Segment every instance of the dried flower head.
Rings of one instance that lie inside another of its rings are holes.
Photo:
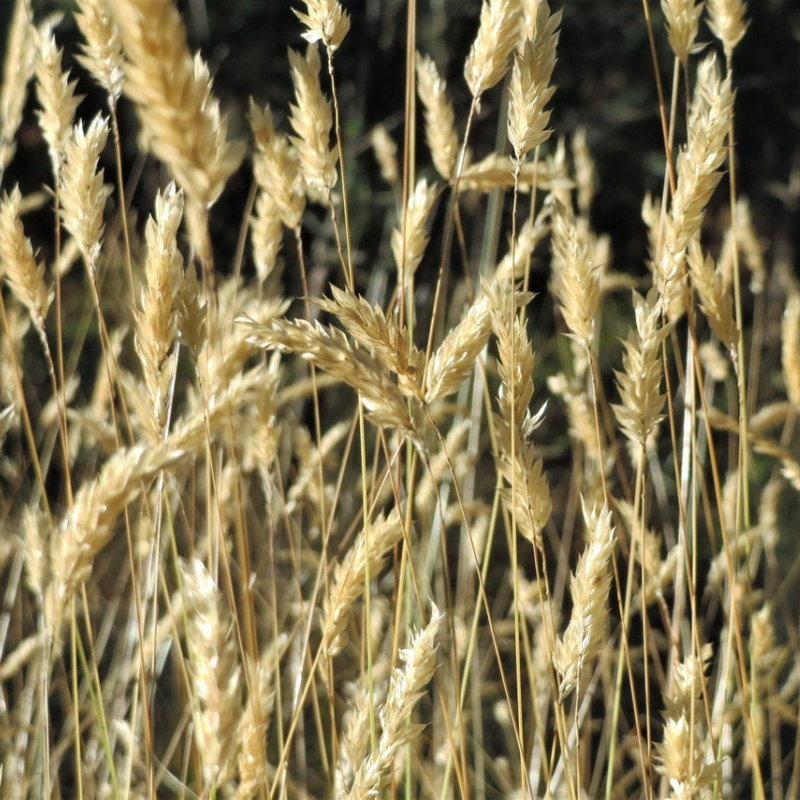
[[[184,25],[172,0],[154,3],[149,0],[117,0],[112,7],[119,29],[125,54],[125,92],[136,105],[147,147],[168,166],[175,179],[191,199],[204,208],[210,207],[219,197],[228,178],[238,167],[244,152],[244,144],[229,142],[227,122],[212,91],[212,82],[206,65],[199,55],[193,58],[188,49]],[[199,249],[202,243],[195,241]]]
[[[101,250],[101,241],[104,229],[103,216],[105,202],[111,191],[111,187],[103,182],[104,170],[98,168],[99,160],[106,143],[109,131],[107,120],[99,115],[94,118],[85,131],[81,120],[73,127],[63,147],[63,166],[60,183],[62,203],[61,214],[64,226],[76,239],[88,266],[92,271],[96,269]]]
[[[74,119],[75,112],[83,97],[75,94],[76,80],[69,81],[69,73],[62,70],[62,50],[57,47],[50,24],[42,26],[36,33],[37,51],[36,67],[37,95],[41,109],[37,114],[43,135],[49,146],[50,157],[56,174],[60,171],[61,159],[61,151]]]
[[[417,182],[414,193],[410,195],[401,227],[394,230],[391,237],[391,248],[400,278],[400,286],[406,286],[411,279],[420,264],[429,240],[427,227],[437,195],[437,188],[435,184],[430,185],[423,179]]]
[[[519,0],[487,0],[482,7],[479,29],[465,64],[464,72],[466,81],[473,96],[477,98],[485,91],[498,83],[506,75],[510,55],[516,45],[519,28],[520,8]]]
[[[16,185],[10,194],[4,195],[0,204],[0,276],[5,277],[18,300],[27,307],[38,329],[44,330],[44,320],[47,315],[52,296],[45,283],[45,264],[37,264],[31,243],[25,235],[20,215],[21,193]]]
[[[175,365],[168,357],[177,335],[177,297],[183,285],[183,260],[177,246],[177,234],[183,214],[183,194],[172,182],[165,191],[157,195],[155,203],[155,216],[149,219],[145,231],[148,252],[145,264],[146,285],[142,288],[141,309],[136,315],[136,349],[140,358],[149,400],[149,413],[147,419],[151,430],[157,440],[163,436],[168,418],[168,406]]]
[[[15,152],[15,136],[20,125],[27,97],[27,86],[34,72],[36,61],[36,47],[29,0],[17,0],[8,28],[2,85],[0,89],[0,180],[6,166],[11,162]]]
[[[578,685],[584,668],[602,649],[608,610],[608,596],[612,575],[609,564],[615,541],[615,529],[612,524],[611,512],[605,504],[599,510],[595,507],[589,511],[583,503],[583,515],[589,534],[589,544],[579,559],[577,567],[570,584],[573,608],[570,620],[564,635],[557,640],[553,660],[554,665],[561,678],[559,690],[562,699]]]
[[[319,41],[332,52],[338,48],[349,30],[350,24],[349,16],[343,10],[340,3],[335,0],[304,0],[307,7],[307,14],[294,10],[295,14],[308,29],[302,37],[312,44]]]
[[[746,12],[746,3],[741,0],[707,0],[708,14],[708,25],[712,32],[723,44],[727,59],[731,59],[734,50],[745,34],[750,22],[743,19]]]
[[[256,148],[254,159],[254,173],[260,188],[271,196],[276,206],[283,224],[294,231],[300,225],[306,204],[303,183],[297,151],[289,143],[288,139],[275,131],[272,115],[269,106],[260,107],[251,101],[250,112],[250,123],[254,136]]]
[[[79,61],[108,93],[111,101],[115,103],[121,95],[124,78],[122,45],[117,26],[108,9],[105,0],[78,0],[79,11],[74,17],[86,41],[82,48],[84,54],[77,57]]]
[[[623,372],[617,372],[617,383],[622,403],[613,406],[622,430],[629,439],[644,448],[648,439],[663,418],[662,412],[666,397],[661,391],[662,367],[660,347],[669,330],[668,326],[661,326],[663,311],[657,291],[651,290],[646,299],[635,293],[633,297],[636,326],[636,331],[631,333],[624,343]]]
[[[314,43],[307,48],[305,57],[293,50],[288,51],[297,103],[291,105],[290,121],[296,133],[292,140],[298,152],[302,177],[313,199],[327,198],[337,179],[337,150],[329,148],[329,139],[333,121],[331,105],[320,88],[319,77],[321,65],[318,48]]]
[[[439,174],[446,180],[450,180],[454,175],[459,149],[459,142],[455,126],[455,115],[452,103],[446,92],[446,83],[439,73],[433,60],[418,53],[416,63],[417,89],[425,111],[425,120],[426,140],[431,151],[434,166]]]
[[[699,20],[703,10],[703,2],[695,4],[695,0],[662,0],[661,5],[668,31],[668,38],[674,54],[682,64],[686,64],[693,47],[698,32]]]
[[[508,121],[509,139],[513,147],[516,160],[521,161],[529,151],[540,145],[549,138],[551,131],[547,129],[551,113],[544,108],[555,92],[555,87],[549,85],[555,63],[555,53],[559,35],[558,29],[561,19],[561,12],[550,15],[547,3],[543,2],[539,7],[536,28],[535,39],[525,41],[522,48],[515,58],[510,87]]]

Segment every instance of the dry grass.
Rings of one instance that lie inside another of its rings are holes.
[[[560,139],[553,73],[568,13],[534,0],[487,0],[468,53],[449,52],[465,82],[456,87],[409,36],[406,111],[417,109],[400,142],[395,118],[354,143],[337,84],[352,20],[337,2],[310,0],[295,12],[308,50],[287,53],[294,98],[287,110],[244,104],[227,118],[173,0],[80,0],[75,21],[85,41],[65,62],[57,19],[33,20],[27,0],[17,0],[9,20],[0,123],[0,797],[266,797],[789,798],[800,794],[800,641],[787,602],[796,590],[800,554],[791,524],[800,484],[796,431],[800,400],[800,291],[787,270],[774,270],[737,178],[735,49],[748,27],[741,2],[662,2],[666,27],[650,31],[675,52],[664,112],[663,197],[643,205],[643,280],[614,267],[608,238],[592,229],[590,214],[597,181],[585,131]],[[229,132],[249,127],[253,142],[243,172],[253,181],[232,270],[215,269],[212,219],[247,146]],[[47,192],[29,196],[7,181],[29,92],[52,174]],[[390,204],[364,202],[360,159],[380,169]],[[81,114],[81,91],[104,91],[109,117]],[[131,198],[153,210],[147,219],[128,213]],[[136,150],[142,182],[122,156]],[[493,126],[508,140],[486,151]],[[45,205],[49,226],[27,222]],[[723,190],[731,197],[724,214],[713,199]]]

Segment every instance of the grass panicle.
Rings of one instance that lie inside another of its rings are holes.
[[[736,0],[663,0],[658,25],[647,6],[603,19],[626,33],[613,46],[580,38],[596,18],[543,0],[483,0],[473,16],[452,4],[341,4],[340,0],[305,0],[277,10],[170,0],[75,0],[74,17],[44,16],[41,2],[14,0],[0,15],[7,31],[0,122],[0,797],[377,798],[788,798],[800,795],[800,641],[789,611],[800,577],[800,547],[791,525],[800,503],[800,283],[791,272],[795,178],[780,168],[781,114],[760,123],[752,46],[766,59],[785,52],[763,38],[771,12]],[[249,46],[263,34],[279,54],[254,63]],[[628,219],[638,185],[652,192]],[[779,71],[769,91],[784,97]]]
[[[52,293],[46,284],[44,264],[36,262],[32,245],[29,238],[25,234],[20,215],[21,194],[18,187],[14,187],[10,194],[5,194],[0,202],[0,262],[3,276],[20,302],[28,309],[37,328],[44,332],[44,324],[52,299]]]
[[[7,31],[6,53],[3,68],[2,88],[0,86],[0,178],[16,152],[16,144],[15,137],[22,121],[27,95],[27,87],[34,74],[37,61],[37,52],[29,0],[16,0],[13,13]]]

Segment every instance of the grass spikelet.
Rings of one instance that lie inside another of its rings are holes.
[[[22,545],[27,582],[30,588],[41,601],[50,579],[50,563],[48,558],[49,550],[50,532],[47,521],[39,514],[33,511],[27,511],[23,516],[21,527],[22,537]]]
[[[346,797],[348,787],[352,786],[357,769],[363,762],[369,751],[370,727],[370,708],[371,700],[368,688],[360,683],[353,689],[347,710],[343,716],[343,734],[340,741],[340,750],[337,762],[334,790],[334,798]]]
[[[330,51],[335,51],[341,44],[350,27],[349,16],[343,10],[340,3],[335,0],[304,0],[308,13],[304,14],[294,9],[295,14],[308,29],[303,35],[304,39],[313,44],[319,41]]]
[[[254,174],[261,189],[270,194],[277,207],[284,225],[292,231],[299,227],[305,208],[306,202],[297,154],[286,138],[275,131],[271,112],[268,106],[261,108],[251,101],[250,112],[250,121],[256,143],[256,155],[254,159]]]
[[[27,86],[34,73],[36,61],[36,48],[29,0],[17,0],[8,27],[2,86],[0,90],[0,181],[7,165],[11,162],[16,149],[15,136],[20,125],[27,96]]]
[[[150,481],[163,469],[167,468],[185,455],[181,450],[165,444],[155,447],[135,446],[120,450],[105,464],[97,478],[85,484],[76,494],[73,506],[67,513],[53,538],[50,556],[52,579],[46,598],[46,618],[55,634],[65,607],[91,574],[94,558],[108,543],[113,533],[114,523],[127,505],[140,495],[146,482]]]
[[[553,664],[560,678],[559,692],[562,699],[578,686],[584,669],[602,649],[608,614],[608,595],[612,577],[609,563],[615,542],[615,529],[612,524],[611,512],[605,504],[599,510],[595,507],[589,511],[584,504],[583,513],[589,536],[588,546],[580,558],[570,583],[570,590],[573,606],[571,617],[565,633],[556,642],[553,658]]]
[[[723,43],[726,58],[730,59],[735,48],[744,36],[749,25],[749,21],[745,21],[746,3],[741,0],[707,0],[708,18],[708,25],[713,34]]]
[[[399,181],[399,170],[397,160],[397,146],[391,137],[385,125],[380,124],[373,127],[370,133],[370,144],[380,168],[382,178],[390,185],[396,185]]]
[[[520,10],[519,0],[487,0],[482,7],[479,29],[465,64],[464,75],[472,95],[476,98],[502,80],[508,69],[509,57],[516,44],[519,30]]]
[[[520,53],[515,56],[509,93],[508,130],[516,161],[521,162],[526,154],[549,138],[551,131],[547,129],[551,113],[545,107],[555,92],[555,87],[549,85],[555,63],[556,48],[559,36],[558,30],[561,19],[561,12],[550,15],[547,2],[542,2],[538,8],[534,39],[525,42]]]
[[[669,43],[675,55],[682,64],[686,65],[698,33],[699,21],[704,6],[702,2],[695,5],[695,0],[662,0],[661,5],[667,27]]]
[[[36,263],[31,242],[25,235],[20,215],[21,193],[16,185],[10,194],[5,194],[0,202],[0,273],[6,280],[19,301],[28,309],[36,326],[40,331],[44,332],[44,321],[49,309],[52,297],[45,281],[45,265]]]
[[[685,274],[685,253],[689,243],[699,232],[707,204],[721,177],[720,169],[726,158],[725,140],[729,127],[734,97],[729,79],[722,80],[715,58],[710,55],[699,64],[697,74],[697,83],[689,118],[687,146],[680,153],[677,160],[677,190],[671,201],[662,254],[656,261],[657,284],[672,317],[680,310],[683,278]]]
[[[459,324],[453,328],[430,359],[425,376],[424,399],[428,404],[455,392],[473,366],[491,333],[491,313],[488,298],[484,293],[472,304]]]
[[[592,350],[595,334],[595,317],[600,301],[600,266],[592,263],[593,249],[588,228],[583,221],[575,218],[562,206],[555,212],[552,231],[554,287],[569,334],[587,351]]]
[[[624,343],[623,372],[617,372],[617,384],[622,402],[613,407],[622,430],[629,439],[643,448],[663,416],[662,412],[666,398],[661,392],[662,366],[660,347],[669,330],[669,326],[661,327],[662,310],[657,293],[651,291],[645,299],[635,293],[633,297],[636,325],[636,333],[632,332]]]
[[[437,189],[435,184],[430,185],[423,179],[417,182],[414,193],[409,196],[402,227],[394,229],[391,238],[391,249],[398,270],[400,286],[407,286],[422,260],[429,238],[427,227],[437,195]]]
[[[181,562],[181,569],[187,621],[188,674],[190,679],[194,734],[206,786],[217,787],[232,777],[238,746],[236,727],[240,711],[240,689],[241,669],[237,662],[237,651],[230,614],[214,581],[203,564],[197,559]]]
[[[69,73],[62,70],[62,51],[57,46],[51,28],[46,25],[36,31],[37,55],[36,62],[37,96],[41,109],[38,113],[39,124],[44,137],[48,144],[50,156],[56,177],[60,171],[62,148],[72,125],[76,110],[83,97],[74,94],[77,80],[69,81]]]
[[[709,645],[703,652],[701,658],[691,654],[682,662],[675,665],[672,694],[665,698],[666,707],[663,742],[657,745],[657,770],[669,778],[671,797],[677,798],[695,797],[713,784],[717,776],[718,766],[705,753],[705,737],[700,733],[705,715],[701,699],[706,664],[712,653]]]
[[[432,58],[418,54],[416,61],[417,89],[425,111],[425,121],[426,141],[431,152],[434,166],[441,177],[448,181],[453,178],[459,151],[459,141],[455,125],[455,114],[451,100],[447,97],[445,81],[440,75]]]
[[[313,44],[308,46],[305,57],[292,49],[288,52],[297,102],[290,107],[290,122],[297,135],[291,138],[298,152],[301,174],[311,199],[327,198],[337,181],[337,150],[329,148],[330,133],[333,123],[332,106],[322,92],[319,82],[321,63],[317,46]]]
[[[83,54],[77,57],[79,62],[106,91],[114,104],[121,95],[124,78],[122,47],[119,32],[104,0],[79,0],[79,10],[75,15],[76,22],[85,39]]]
[[[503,498],[510,511],[518,532],[538,549],[542,547],[541,533],[550,516],[551,510],[550,492],[541,459],[536,457],[531,437],[533,430],[541,423],[542,415],[533,416],[529,409],[534,389],[532,377],[534,361],[533,351],[527,335],[516,314],[515,307],[507,293],[496,289],[486,288],[491,310],[492,328],[497,338],[501,384],[498,396],[499,414],[495,414],[495,429],[499,452],[495,458],[499,470],[508,485],[502,492]]]
[[[283,225],[278,207],[269,191],[261,188],[255,203],[255,210],[250,222],[250,234],[253,256],[259,281],[262,285],[276,272],[278,255],[282,244]]]
[[[380,308],[371,306],[364,298],[331,286],[332,300],[314,300],[315,305],[335,315],[350,335],[373,353],[383,365],[397,376],[398,387],[404,395],[419,397],[421,393],[420,384],[424,355],[409,339],[407,330],[400,327],[393,317],[386,316]]]
[[[547,221],[549,217],[549,211],[543,210],[534,221],[526,220],[518,232],[516,242],[509,244],[509,248],[507,253],[496,266],[494,278],[499,284],[508,281],[517,281],[523,279],[532,254],[539,243],[544,240],[550,229]]]
[[[571,149],[573,158],[575,178],[577,193],[578,209],[582,217],[589,218],[596,187],[596,178],[595,163],[591,155],[588,145],[586,127],[579,127],[571,139]]]
[[[176,299],[176,307],[178,327],[177,333],[179,341],[197,358],[205,346],[207,337],[206,314],[206,305],[201,302],[200,290],[194,265],[190,264],[186,268],[183,274],[181,289]]]
[[[414,427],[407,408],[405,399],[386,368],[373,357],[361,350],[354,349],[342,332],[334,328],[327,328],[319,324],[313,325],[303,320],[290,321],[276,320],[270,326],[260,325],[244,317],[237,321],[245,328],[247,341],[257,347],[289,353],[296,353],[316,366],[348,384],[359,393],[362,402],[374,424],[413,432]]]
[[[88,267],[93,274],[96,270],[101,250],[101,240],[104,228],[103,215],[106,200],[111,191],[111,187],[103,183],[104,171],[98,169],[99,158],[105,146],[108,135],[108,122],[99,115],[94,118],[85,131],[81,121],[73,127],[63,149],[63,166],[60,185],[62,203],[61,215],[64,226],[76,239]]]
[[[193,59],[188,48],[183,23],[171,0],[153,3],[148,0],[122,0],[112,5],[125,52],[126,94],[135,103],[147,145],[153,154],[168,166],[175,180],[198,205],[208,209],[219,197],[229,176],[237,169],[244,152],[244,144],[229,142],[227,123],[213,94],[211,80],[206,66],[199,56]]]
[[[236,795],[237,800],[254,797],[262,786],[267,786],[267,735],[274,707],[274,666],[271,662],[275,656],[269,655],[269,660],[262,658],[258,664],[250,665],[248,682],[249,694],[238,728],[238,737],[240,744],[238,758],[239,784]]]
[[[348,800],[360,800],[376,796],[390,781],[394,772],[396,752],[405,744],[417,738],[424,726],[407,721],[435,670],[436,645],[435,640],[443,614],[433,605],[430,620],[425,628],[412,636],[409,648],[401,650],[401,657],[405,664],[403,668],[394,670],[391,680],[388,695],[380,713],[382,732],[376,749],[361,765],[356,773],[353,784],[347,796]]]
[[[177,334],[177,297],[183,285],[183,260],[177,246],[177,234],[183,211],[183,195],[172,182],[164,193],[156,195],[155,216],[148,220],[145,232],[148,251],[145,266],[146,285],[142,288],[141,310],[136,315],[136,349],[142,364],[142,372],[149,397],[149,411],[147,422],[155,440],[160,440],[165,433],[176,364],[169,356]]]
[[[699,242],[694,238],[689,244],[688,261],[692,285],[697,292],[700,302],[700,306],[715,334],[735,359],[738,340],[738,331],[734,317],[732,296],[725,289],[723,279],[710,255],[704,257]]]
[[[348,642],[347,630],[353,605],[363,593],[365,571],[368,567],[370,576],[377,576],[384,566],[386,555],[403,537],[402,521],[397,510],[393,509],[387,517],[380,516],[370,523],[368,536],[363,530],[354,545],[334,571],[329,591],[323,603],[323,620],[321,624],[323,635],[323,650],[330,657],[339,654]]]

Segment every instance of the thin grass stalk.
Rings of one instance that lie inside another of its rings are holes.
[[[511,698],[507,677],[503,668],[499,645],[492,621],[491,610],[484,580],[481,572],[476,572],[479,585],[479,593],[481,597],[486,615],[494,651],[508,709],[512,719],[512,724],[517,747],[522,751],[520,736],[513,712],[513,702]],[[463,500],[456,476],[455,469],[448,457],[448,465],[453,478],[453,485],[460,508],[463,520],[468,518],[463,505]],[[472,534],[467,525],[467,536],[474,560],[476,564],[480,563],[478,559],[478,554]],[[446,444],[444,438],[430,415],[431,410],[427,409],[428,417],[431,424],[436,433],[441,447],[446,448]],[[527,772],[523,772],[524,783],[527,789]]]
[[[738,539],[742,531],[750,528],[751,521],[750,498],[750,462],[748,442],[749,436],[749,412],[747,402],[747,367],[745,356],[741,277],[737,243],[736,206],[738,201],[735,135],[735,119],[732,113],[729,120],[728,141],[728,178],[730,193],[732,235],[734,239],[733,256],[734,300],[736,327],[738,333],[736,357],[734,364],[737,378],[740,429],[738,458],[740,482],[738,486],[737,511],[735,538]],[[735,34],[726,36],[723,28],[720,32],[725,45],[726,59],[726,76],[733,82],[733,51]],[[760,766],[756,766],[754,790],[760,798],[766,796]],[[746,5],[737,1],[727,4],[743,9]],[[739,36],[744,36],[744,27],[741,27]],[[753,759],[757,764],[758,758]]]
[[[734,553],[731,540],[721,507],[722,490],[719,469],[714,448],[710,446],[709,453],[715,494],[719,508],[719,524],[726,560],[730,590],[728,611],[730,632],[729,633],[730,640],[735,644],[736,655],[734,667],[735,674],[739,679],[740,687],[744,697],[744,708],[749,708],[751,701],[748,674],[748,661],[744,645],[742,624],[733,589],[735,585],[735,576]],[[750,713],[744,713],[743,719],[750,746],[756,751],[753,723]],[[704,394],[700,393],[707,438],[711,443],[711,431],[708,406]],[[753,764],[754,778],[763,795],[763,778],[759,761],[756,759]],[[695,353],[695,367],[699,382],[702,383],[701,367]],[[696,341],[692,337],[693,347],[696,347]]]

